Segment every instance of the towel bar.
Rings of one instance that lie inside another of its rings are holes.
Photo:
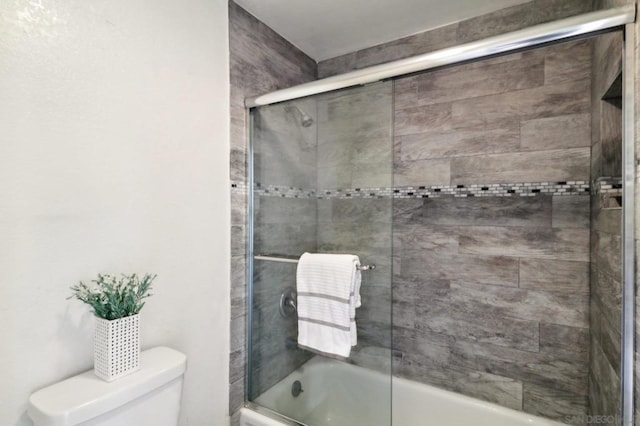
[[[273,261],[277,262],[294,263],[298,263],[298,259],[294,258],[277,257],[273,256],[259,255],[255,255],[253,259],[260,260]],[[370,265],[360,265],[356,268],[361,271],[365,271],[377,269],[375,264]]]

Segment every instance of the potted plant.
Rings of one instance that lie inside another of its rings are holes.
[[[139,328],[139,313],[145,304],[144,299],[150,296],[151,285],[157,275],[146,274],[140,278],[137,274],[119,276],[98,274],[97,280],[91,281],[95,284],[90,286],[81,282],[71,288],[72,294],[71,298],[75,298],[87,304],[91,307],[96,318],[94,341],[94,370],[96,375],[106,381],[111,381],[138,370],[140,365],[139,360],[140,349]]]

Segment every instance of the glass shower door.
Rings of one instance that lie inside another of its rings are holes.
[[[253,212],[250,339],[249,346],[249,401],[302,424],[311,425],[347,424],[352,425],[391,425],[391,340],[392,152],[392,84],[387,82],[252,109]],[[347,359],[320,355],[297,347],[297,315],[291,303],[285,303],[280,309],[280,302],[296,292],[296,261],[304,252],[352,254],[359,256],[362,265],[375,265],[375,269],[362,271],[361,307],[356,310],[358,342]]]

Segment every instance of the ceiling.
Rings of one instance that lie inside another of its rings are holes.
[[[506,7],[524,3],[531,0],[234,0],[241,6],[262,21],[315,60],[319,61],[355,51],[490,12]]]

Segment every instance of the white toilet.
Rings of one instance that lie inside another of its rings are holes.
[[[65,380],[38,391],[31,395],[27,413],[37,426],[177,426],[181,396],[183,377],[186,367],[186,355],[166,347],[157,347],[141,352],[141,368],[136,372],[112,382],[106,382],[94,375],[92,370]]]

